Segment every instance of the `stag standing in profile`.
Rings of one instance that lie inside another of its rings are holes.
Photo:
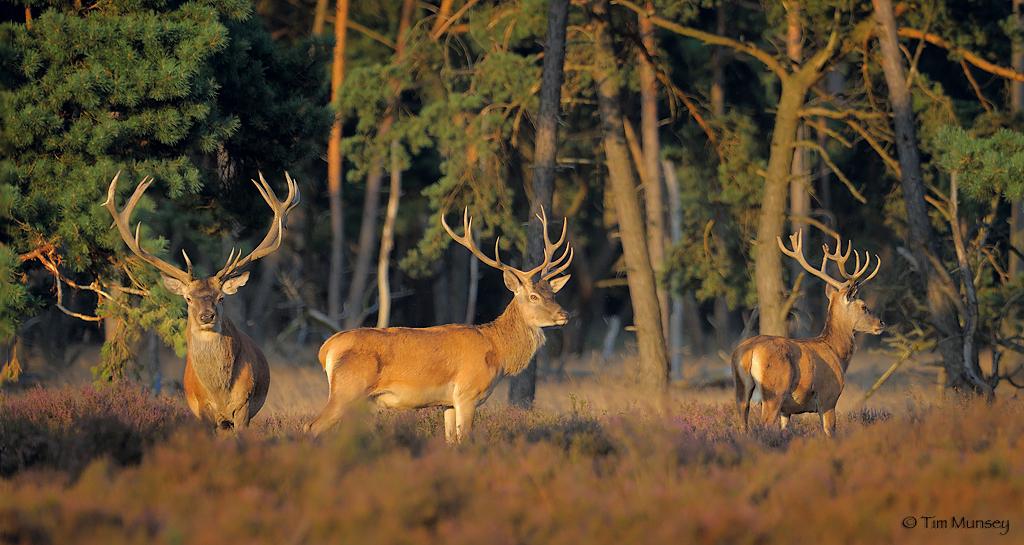
[[[144,178],[122,209],[118,211],[115,201],[119,172],[110,183],[107,198],[103,205],[109,211],[124,242],[135,255],[161,272],[164,285],[170,291],[184,298],[187,304],[187,350],[183,384],[188,405],[195,416],[221,430],[245,428],[263,405],[269,388],[270,376],[267,360],[255,342],[236,327],[223,311],[223,300],[226,295],[232,295],[247,282],[250,274],[242,269],[253,262],[277,251],[281,244],[287,215],[300,201],[296,183],[285,173],[289,194],[283,203],[279,199],[261,174],[254,184],[273,212],[273,221],[262,242],[247,257],[232,250],[222,270],[207,278],[194,278],[190,258],[182,251],[188,270],[183,270],[145,251],[140,243],[141,222],[137,224],[133,236],[130,226],[132,213],[143,194],[153,181],[151,177]]]
[[[777,421],[785,429],[792,414],[818,412],[825,435],[832,437],[835,430],[835,407],[845,383],[845,374],[854,350],[854,336],[858,331],[879,335],[885,325],[870,312],[865,302],[859,298],[859,288],[877,274],[881,263],[877,256],[875,269],[865,277],[871,263],[871,254],[865,251],[865,262],[862,267],[860,253],[854,250],[855,262],[853,274],[847,272],[846,264],[851,256],[851,244],[841,253],[842,243],[836,232],[836,251],[830,251],[827,244],[822,246],[824,254],[820,267],[815,268],[808,263],[803,253],[803,232],[790,235],[792,249],[786,248],[779,237],[777,242],[781,251],[798,262],[806,271],[826,282],[826,294],[829,304],[824,329],[819,336],[807,339],[794,339],[763,335],[748,339],[738,345],[732,355],[731,362],[735,384],[737,406],[743,427],[747,430],[750,400],[755,389],[762,395],[761,416],[765,426],[774,426]],[[837,280],[825,272],[830,261],[836,264],[844,280]]]
[[[339,333],[328,339],[319,350],[319,359],[326,373],[329,387],[329,400],[319,415],[306,429],[318,435],[336,423],[350,403],[359,398],[370,398],[380,406],[405,409],[444,407],[445,437],[450,442],[461,441],[471,430],[475,409],[485,401],[503,376],[517,374],[525,368],[544,341],[543,327],[565,325],[569,315],[554,301],[554,295],[566,285],[570,275],[560,276],[572,263],[572,248],[567,245],[557,259],[553,256],[566,240],[566,224],[564,219],[560,239],[552,244],[548,236],[547,219],[543,212],[538,216],[542,223],[545,243],[543,261],[533,269],[522,271],[501,262],[496,241],[493,260],[478,249],[473,241],[472,222],[467,209],[463,214],[464,235],[456,235],[442,217],[441,222],[448,234],[486,265],[502,271],[505,285],[513,294],[513,299],[497,319],[485,325],[447,325],[425,328],[363,328]]]

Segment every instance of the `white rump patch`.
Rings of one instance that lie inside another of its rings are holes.
[[[328,351],[325,358],[325,362],[324,369],[327,376],[328,383],[330,389],[331,385],[333,372],[335,365],[335,360],[333,356],[333,352]]]
[[[756,348],[752,351],[751,358],[751,364],[750,373],[754,383],[754,391],[750,401],[753,403],[759,403],[763,400],[761,383],[762,385],[765,369],[764,362],[760,356],[759,352]]]

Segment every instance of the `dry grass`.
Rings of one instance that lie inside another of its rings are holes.
[[[0,483],[0,543],[468,543],[935,543],[1022,542],[1024,489],[1024,408],[1010,398],[993,404],[931,401],[889,393],[885,406],[843,411],[837,441],[824,440],[814,417],[797,418],[791,434],[737,431],[733,408],[720,393],[675,392],[666,402],[654,402],[613,379],[580,379],[569,384],[542,384],[539,409],[527,413],[503,406],[498,398],[482,408],[472,442],[454,449],[443,444],[439,411],[378,412],[358,407],[332,435],[316,443],[297,431],[310,412],[271,407],[259,416],[254,429],[238,437],[216,437],[192,423],[177,396],[152,397],[131,389],[57,388],[0,396],[0,460],[6,476]],[[925,515],[1011,520],[1007,536],[998,529],[904,529],[904,517]],[[294,408],[297,398],[277,401]]]

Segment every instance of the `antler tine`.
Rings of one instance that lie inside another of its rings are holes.
[[[109,212],[113,220],[113,226],[116,226],[123,241],[134,254],[166,275],[184,282],[191,281],[191,267],[185,271],[145,251],[141,244],[140,232],[141,228],[141,221],[137,225],[133,234],[129,224],[136,205],[153,181],[152,177],[144,177],[122,209],[118,210],[116,204],[116,190],[121,172],[119,170],[109,185],[106,199],[102,204]]]
[[[870,275],[865,278],[860,278],[870,267],[870,253],[865,251],[866,259],[864,266],[855,273],[854,278],[850,280],[852,286],[851,289],[851,293],[856,293],[862,285],[875,277],[880,269],[881,261],[879,256],[875,254],[876,266]]]
[[[259,181],[251,180],[265,201],[274,213],[271,226],[261,242],[251,253],[243,258],[240,250],[233,259],[229,256],[228,261],[225,265],[215,276],[222,279],[235,273],[238,269],[277,251],[282,243],[284,226],[289,212],[298,205],[301,197],[297,185],[293,179],[286,172],[286,182],[288,189],[287,197],[284,201],[280,201],[270,184],[266,180],[262,173],[258,171]]]
[[[859,281],[858,283],[861,284],[868,282],[876,276],[880,268],[881,262],[880,256],[875,255],[876,262],[876,266],[873,272],[867,277]]]
[[[289,211],[300,204],[301,200],[297,184],[287,171],[285,171],[285,176],[288,188],[288,192],[287,201],[291,203],[289,207]]]
[[[491,267],[501,270],[514,270],[512,267],[502,264],[498,255],[497,248],[498,240],[495,241],[496,249],[495,253],[496,259],[492,259],[478,249],[473,241],[472,234],[472,218],[468,213],[468,207],[465,207],[463,217],[464,235],[460,236],[456,234],[447,223],[445,217],[445,213],[441,212],[441,222],[444,229],[453,240],[467,249],[482,262]]]
[[[784,254],[794,259],[808,272],[829,284],[837,289],[843,288],[844,283],[833,278],[825,272],[825,268],[830,257],[826,248],[826,258],[822,260],[822,265],[820,269],[812,266],[807,262],[803,252],[803,244],[802,229],[790,235],[790,243],[793,248],[792,250],[785,247],[781,237],[777,237],[777,243],[780,250]]]
[[[191,277],[192,274],[193,268],[193,265],[185,249],[182,249],[182,254],[187,266],[187,271]]]
[[[557,242],[552,243],[548,234],[548,227],[546,214],[542,206],[541,211],[536,217],[541,220],[544,243],[543,260],[541,264],[528,271],[523,273],[527,278],[531,278],[540,271],[542,277],[547,276],[550,269],[558,265],[567,255],[566,251],[556,260],[552,263],[552,258],[557,250],[565,243],[567,235],[567,219],[563,217],[562,231]]]
[[[574,254],[574,251],[572,247],[568,247],[568,252],[563,254],[563,259],[567,254],[569,259],[541,277],[545,280],[550,280],[568,269],[572,262]],[[561,258],[557,261],[561,261]]]

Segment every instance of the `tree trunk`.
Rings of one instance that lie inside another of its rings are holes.
[[[314,19],[312,27],[312,35],[317,36],[323,34],[325,24],[328,5],[328,0],[317,0],[314,15]]]
[[[685,308],[682,294],[672,293],[670,301],[670,312],[668,316],[668,339],[671,376],[680,376],[682,371],[682,349],[684,341],[684,316]],[[682,238],[682,225],[684,220],[678,181],[673,163],[667,159],[662,161],[662,169],[664,176],[669,214],[669,230],[671,243],[678,244]],[[699,332],[699,322],[696,328],[691,327],[691,343],[694,355],[700,353],[702,348],[698,344]]]
[[[349,289],[345,305],[345,313],[344,326],[346,330],[362,326],[361,319],[371,265],[377,245],[378,217],[381,188],[384,174],[383,157],[375,157],[368,172],[358,240],[358,251],[349,285]],[[378,138],[386,138],[394,121],[393,114],[388,114],[384,119],[379,129]]]
[[[480,261],[474,258],[469,260],[469,275],[466,302],[465,318],[464,323],[472,325],[475,321],[479,290],[480,272]],[[474,232],[474,243],[479,247],[479,236]]]
[[[391,148],[391,165],[389,195],[381,238],[377,274],[379,304],[378,317],[376,327],[381,328],[388,327],[390,318],[390,310],[391,302],[389,276],[390,256],[393,246],[395,222],[397,215],[401,190],[401,171],[398,159],[399,142],[392,139]],[[412,3],[407,0],[406,3]]]
[[[728,50],[724,47],[715,47],[711,56],[712,80],[710,95],[711,108],[712,114],[721,121],[725,115],[725,100],[724,87],[725,83],[724,70],[725,55]],[[725,296],[720,295],[715,298],[714,305],[715,343],[720,350],[728,350],[729,326],[729,310]],[[716,33],[721,36],[726,36],[726,12],[728,8],[728,0],[722,0],[716,10]],[[691,293],[691,298],[695,300]]]
[[[330,133],[328,149],[328,191],[332,239],[329,277],[328,282],[328,314],[337,321],[341,313],[341,284],[344,267],[344,240],[342,194],[342,158],[341,143],[342,121],[340,114],[340,92],[344,77],[346,38],[346,30],[349,7],[349,0],[336,0],[335,27],[334,31],[335,39],[331,75],[331,102],[334,112],[334,119]]]
[[[658,95],[656,71],[652,60],[656,51],[654,28],[649,17],[640,16],[639,23],[642,39],[643,50],[638,52],[640,68],[639,76],[641,99],[641,125],[644,187],[647,236],[651,262],[656,274],[663,272],[666,239],[664,195],[660,159],[660,148],[658,118]],[[669,297],[667,289],[660,281],[657,286],[657,291],[662,322],[665,327],[663,334],[668,338]],[[647,9],[653,12],[653,2],[647,1]]]
[[[543,260],[544,241],[541,224],[537,217],[543,208],[553,219],[552,202],[557,144],[557,130],[563,74],[568,8],[569,0],[550,0],[548,12],[548,23],[542,72],[539,113],[537,122],[532,179],[532,195],[527,235],[527,252],[531,265]],[[537,364],[535,360],[521,373],[511,379],[509,390],[509,402],[520,407],[531,407],[535,396]]]
[[[398,140],[392,138],[390,147],[391,167],[391,182],[388,188],[387,210],[381,235],[381,246],[377,261],[377,296],[378,300],[377,327],[386,328],[391,317],[391,287],[388,276],[391,258],[391,250],[394,246],[394,221],[398,214],[398,199],[401,194],[401,166],[398,161]],[[406,37],[413,22],[413,13],[416,8],[416,0],[404,0],[401,4],[401,14],[398,20],[398,34],[395,39],[394,54],[395,62],[400,62],[406,50]],[[368,211],[371,194],[367,194],[367,204],[362,211],[362,226],[367,226],[367,217],[372,216],[374,220],[370,226],[369,231],[367,251],[362,250],[362,233],[359,234],[359,255],[370,253],[369,247],[377,226],[377,204],[380,200],[380,180],[377,184],[378,197],[375,201],[373,213]],[[400,92],[397,82],[392,81],[391,86],[394,90],[387,116],[381,126],[381,135],[388,134],[398,112],[398,96]],[[367,179],[367,192],[370,192],[370,179]],[[348,296],[352,301],[352,292]],[[370,169],[373,177],[374,168]],[[366,285],[366,274],[363,281]]]
[[[891,0],[872,0],[879,29],[878,35],[882,57],[882,63],[894,116],[894,124],[897,148],[901,170],[901,180],[910,234],[910,246],[918,266],[918,271],[925,281],[929,311],[933,322],[945,339],[939,339],[938,345],[947,378],[947,385],[961,390],[968,384],[961,352],[962,344],[958,320],[954,309],[942,289],[939,276],[931,271],[931,259],[938,259],[936,237],[929,220],[925,200],[910,92],[907,86],[902,56],[897,39],[897,30]]]
[[[269,323],[272,305],[275,300],[275,293],[277,286],[277,273],[284,255],[282,252],[274,252],[263,259],[258,263],[259,277],[252,295],[248,315],[251,334],[254,338],[261,338],[267,335],[267,327]]]
[[[710,93],[711,110],[716,117],[721,118],[725,113],[724,80],[724,55],[727,49],[723,47],[714,47],[711,58],[712,82]],[[716,17],[716,33],[721,36],[726,36],[726,17],[725,12],[727,8],[727,0],[722,0],[715,11]]]
[[[345,319],[345,329],[357,328],[362,325],[360,319],[362,315],[360,304],[364,300],[370,278],[370,267],[377,249],[377,216],[380,211],[381,192],[384,176],[384,159],[390,155],[393,167],[395,156],[392,149],[390,153],[385,153],[373,158],[367,177],[367,192],[362,205],[362,218],[359,223],[359,241],[358,252],[355,257],[355,265],[352,269],[352,279],[348,286],[348,297],[345,301],[346,314]],[[399,63],[406,48],[406,35],[412,22],[413,10],[417,5],[411,0],[402,1],[400,16],[398,20],[398,33],[395,38],[394,61]],[[397,113],[397,95],[391,98],[387,113],[377,130],[377,139],[384,139],[389,135]],[[395,94],[399,93],[398,82],[391,81]]]
[[[607,0],[595,1],[593,74],[598,88],[598,100],[602,126],[603,144],[620,232],[639,348],[638,383],[663,390],[667,386],[668,366],[654,275],[648,251],[643,218],[623,132],[623,121],[619,105],[620,78],[607,20],[608,15]]]
[[[1011,214],[1011,230],[1010,241],[1011,245],[1019,250],[1024,251],[1024,202],[1019,200],[1012,203]],[[1011,84],[1011,112],[1019,116],[1024,110],[1024,82],[1013,80]],[[1011,60],[1014,71],[1019,73],[1024,71],[1024,44],[1021,40],[1017,39],[1012,42]],[[1019,32],[1024,22],[1024,0],[1012,0],[1014,22]],[[1009,272],[1013,277],[1024,272],[1024,264],[1016,253],[1010,251]]]
[[[776,112],[758,226],[758,236],[754,254],[755,266],[755,279],[760,309],[760,334],[783,336],[787,335],[786,317],[783,313],[783,292],[781,255],[775,240],[782,235],[786,216],[786,203],[794,154],[793,149],[799,122],[799,110],[803,105],[807,88],[804,83],[794,76],[782,78],[780,98]]]
[[[810,177],[808,172],[809,164],[807,150],[796,146],[793,150],[793,159],[791,167],[790,190],[790,223],[793,233],[806,227],[805,218],[810,214]],[[802,31],[800,19],[800,3],[796,0],[791,0],[786,3],[787,15],[787,57],[797,65],[801,64],[803,55],[802,38]],[[806,289],[802,285],[794,307],[799,311],[800,318],[794,322],[800,325],[793,333],[800,337],[809,336],[809,306],[806,297]],[[796,140],[805,140],[807,132],[806,124],[800,123],[797,128]],[[796,278],[803,270],[798,263],[791,262],[791,277]]]

